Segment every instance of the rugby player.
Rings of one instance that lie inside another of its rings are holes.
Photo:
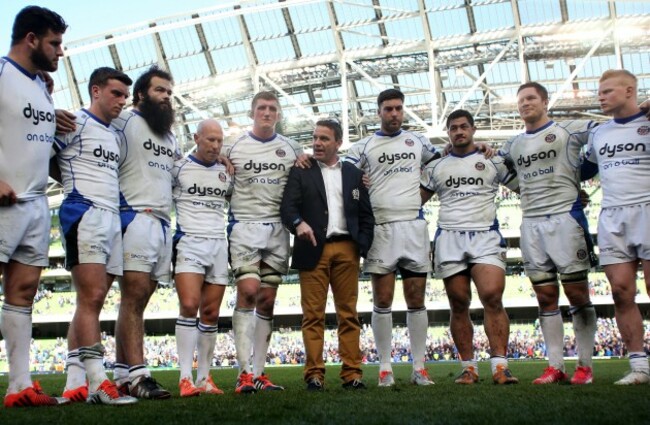
[[[225,204],[232,191],[232,181],[225,166],[217,162],[223,143],[223,131],[217,120],[207,119],[198,125],[194,138],[197,147],[194,153],[176,162],[173,171],[173,196],[176,212],[176,229],[174,237],[174,267],[176,288],[179,300],[180,311],[175,330],[180,370],[179,390],[182,398],[202,394],[224,394],[214,382],[209,373],[215,347],[220,306],[228,283],[228,255],[225,234]],[[197,373],[196,382],[191,378],[195,347],[197,352]],[[196,313],[200,311],[200,318],[197,322]]]
[[[480,152],[473,139],[476,129],[473,116],[466,110],[456,110],[447,117],[447,131],[452,147],[449,155],[428,164],[421,177],[420,193],[424,204],[436,192],[440,201],[438,228],[434,240],[434,270],[438,278],[443,279],[451,310],[450,325],[452,336],[460,357],[463,370],[455,382],[459,384],[473,384],[479,381],[477,361],[474,357],[473,342],[473,327],[469,312],[471,300],[471,279],[475,283],[479,298],[484,308],[485,331],[490,345],[492,380],[497,384],[514,384],[518,382],[509,369],[506,357],[509,332],[509,319],[501,301],[505,287],[505,241],[500,233],[496,213],[495,197],[500,183],[515,191],[519,188],[513,166],[499,156],[487,160]]]
[[[128,396],[120,396],[114,383],[109,380],[105,372],[103,363],[105,350],[101,342],[99,317],[107,293],[115,277],[122,275],[122,243],[119,210],[119,189],[118,166],[120,156],[118,136],[110,127],[110,122],[120,114],[129,96],[129,86],[133,83],[126,74],[111,68],[104,67],[94,70],[89,79],[88,87],[91,104],[89,108],[80,110],[76,115],[76,131],[56,136],[54,147],[58,167],[61,174],[65,197],[59,211],[66,256],[66,268],[71,271],[76,294],[76,308],[68,333],[68,378],[63,396],[73,401],[83,401],[100,404],[119,405],[136,403],[138,399]],[[75,357],[83,364],[83,368],[75,361]]]
[[[650,289],[650,124],[637,104],[637,78],[627,70],[608,70],[600,77],[598,94],[602,111],[614,118],[592,130],[583,173],[583,179],[591,178],[596,172],[600,172],[600,181],[603,192],[602,205],[598,226],[599,260],[611,285],[617,324],[628,352],[631,372],[614,383],[620,385],[646,384],[650,382],[650,369],[644,346],[644,329],[640,312],[635,300],[637,290],[636,275],[640,263],[645,278],[646,290]]]
[[[55,113],[52,99],[46,88],[46,82],[36,73],[57,71],[59,58],[63,56],[62,41],[67,25],[61,16],[51,10],[36,6],[27,6],[15,16],[8,56],[0,58],[0,273],[3,277],[4,302],[0,314],[0,328],[6,345],[9,370],[7,393],[3,404],[8,407],[55,405],[68,401],[45,395],[38,382],[32,382],[30,375],[30,347],[32,327],[32,305],[38,288],[41,271],[48,263],[50,217],[46,195],[49,159],[55,132]]]
[[[379,386],[389,387],[395,384],[391,365],[392,307],[397,270],[402,277],[404,294],[408,309],[407,319],[413,362],[411,381],[417,385],[433,385],[424,364],[428,318],[424,300],[427,275],[431,271],[429,235],[421,208],[419,186],[421,167],[440,156],[427,138],[420,134],[402,129],[404,94],[397,89],[389,89],[380,93],[377,98],[378,114],[381,120],[381,130],[352,145],[345,158],[367,173],[370,181],[370,199],[376,223],[373,242],[364,264],[364,271],[372,275],[373,299],[372,327],[380,363]]]
[[[228,231],[230,260],[237,288],[237,298],[232,320],[239,368],[239,374],[235,391],[239,393],[282,390],[282,386],[274,384],[264,372],[264,368],[272,330],[273,311],[278,287],[288,270],[289,248],[289,232],[281,223],[280,206],[284,188],[290,169],[299,157],[304,157],[302,148],[298,143],[275,132],[275,127],[280,118],[281,110],[278,98],[274,93],[264,91],[256,94],[252,99],[250,116],[253,120],[252,130],[244,134],[231,145],[225,148],[226,156],[235,168],[234,185],[230,208]]]
[[[559,123],[549,119],[547,110],[549,99],[547,89],[537,82],[528,82],[518,88],[518,110],[527,131],[511,139],[500,149],[499,154],[513,162],[518,176],[522,207],[521,247],[525,271],[533,286],[539,306],[539,319],[547,350],[549,365],[540,377],[534,380],[533,384],[549,384],[568,380],[563,359],[564,329],[560,308],[558,276],[570,305],[570,312],[577,342],[578,360],[575,372],[571,380],[571,384],[590,384],[592,380],[592,357],[596,328],[596,313],[590,299],[588,283],[588,271],[595,263],[591,238],[580,198],[580,151],[587,142],[589,129],[596,125],[590,121],[567,121]]]

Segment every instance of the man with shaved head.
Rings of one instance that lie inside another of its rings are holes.
[[[194,136],[196,149],[194,153],[176,162],[172,171],[173,181],[173,198],[176,210],[177,225],[173,245],[174,268],[177,293],[179,298],[180,313],[176,323],[176,338],[180,369],[179,389],[181,397],[190,397],[204,393],[217,395],[223,393],[215,384],[209,374],[210,367],[215,345],[220,307],[228,280],[228,251],[225,235],[225,204],[232,191],[232,181],[224,166],[217,161],[223,144],[223,129],[216,120],[208,119],[200,123]],[[192,367],[195,346],[197,350],[198,368],[196,381],[192,381]]]

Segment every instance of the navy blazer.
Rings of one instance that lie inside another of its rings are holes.
[[[301,220],[310,225],[313,230],[317,243],[316,247],[310,242],[294,237],[294,243],[291,267],[300,270],[311,270],[315,268],[321,256],[326,239],[328,220],[328,212],[327,199],[324,182],[319,164],[312,158],[312,166],[306,170],[294,166],[290,171],[284,191],[281,207],[281,218],[284,225],[295,235],[297,225]],[[342,188],[344,212],[351,239],[356,242],[361,256],[365,257],[373,240],[374,222],[368,191],[362,181],[363,172],[350,163],[342,161]]]

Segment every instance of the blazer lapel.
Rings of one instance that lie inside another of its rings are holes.
[[[309,174],[313,180],[316,185],[316,187],[324,202],[327,206],[327,197],[324,182],[320,168],[320,165],[315,161],[309,169]]]

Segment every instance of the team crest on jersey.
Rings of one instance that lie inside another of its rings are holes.
[[[475,165],[475,169],[479,171],[481,171],[485,170],[485,164],[481,162],[477,162]]]
[[[286,156],[286,152],[282,149],[280,148],[275,151],[275,152],[278,157],[283,158]]]
[[[414,141],[411,139],[406,139],[405,142],[406,145],[410,147],[414,146]]]
[[[556,139],[556,135],[554,134],[548,134],[547,136],[546,134],[545,141],[547,143],[551,143],[555,141]]]
[[[577,258],[580,260],[584,260],[587,256],[587,252],[583,249],[581,249],[577,251]]]
[[[219,176],[218,176],[220,181],[222,182],[226,182],[227,178],[225,174],[223,172],[219,172]]]
[[[648,135],[650,132],[650,127],[648,126],[642,126],[637,129],[637,133],[642,136]]]

